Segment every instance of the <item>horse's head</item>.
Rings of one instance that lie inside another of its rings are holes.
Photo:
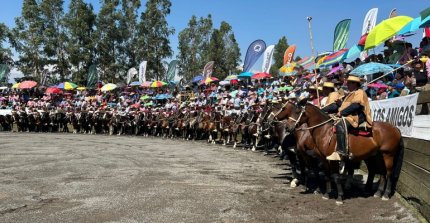
[[[288,101],[283,107],[281,111],[277,114],[276,118],[279,120],[283,120],[287,119],[286,125],[287,129],[289,132],[293,132],[297,126],[299,126],[304,123],[305,123],[307,118],[305,114],[305,109],[306,103],[297,103],[290,101]]]

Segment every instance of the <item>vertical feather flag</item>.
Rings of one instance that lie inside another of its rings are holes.
[[[180,61],[177,60],[173,60],[169,63],[167,72],[166,76],[166,80],[167,82],[172,81],[174,80],[176,72],[178,62]]]
[[[139,77],[139,81],[140,83],[144,83],[146,80],[146,73],[147,65],[147,61],[144,61],[140,63],[139,68],[139,73],[138,71]]]
[[[204,81],[207,78],[211,77],[211,76],[213,72],[214,65],[214,61],[212,61],[208,62],[204,67],[203,72]]]
[[[264,53],[264,55],[262,67],[262,72],[269,73],[272,62],[274,50],[275,45],[271,45],[267,47]]]
[[[284,54],[284,59],[283,61],[284,65],[292,62],[294,57],[294,54],[296,49],[296,45],[293,45],[289,46],[286,50]]]
[[[244,67],[243,71],[246,72],[248,72],[256,62],[266,49],[266,43],[262,40],[256,40],[249,46],[247,51],[244,63]]]
[[[0,83],[3,82],[7,82],[7,78],[10,71],[9,67],[7,67],[9,66],[5,64],[1,64],[0,67]]]
[[[42,86],[46,86],[47,82],[48,75],[49,71],[48,69],[44,69],[42,72],[41,80],[40,81],[40,85]]]
[[[397,16],[397,10],[398,9],[394,8],[390,11],[390,13],[388,18],[392,18]]]
[[[130,84],[132,79],[135,77],[138,72],[137,72],[136,68],[132,67],[134,68],[130,68],[127,73],[127,85],[129,85]]]
[[[345,48],[349,35],[349,30],[351,22],[351,19],[347,19],[340,21],[337,25],[335,29],[334,36],[333,51],[335,52]]]
[[[87,88],[91,88],[92,87],[96,84],[97,80],[97,69],[96,65],[91,65],[89,68],[89,70],[87,78]]]
[[[367,34],[375,27],[377,18],[378,10],[378,8],[371,8],[367,13],[364,20],[362,30],[362,37]],[[361,51],[360,57],[363,61],[367,56],[367,51],[363,51],[362,53]]]

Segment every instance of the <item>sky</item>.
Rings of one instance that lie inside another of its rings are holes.
[[[175,29],[175,33],[170,39],[172,48],[176,56],[178,44],[178,33],[186,27],[192,15],[205,17],[211,13],[215,28],[220,26],[221,21],[227,21],[232,27],[241,51],[243,61],[249,44],[257,39],[263,39],[267,45],[276,44],[282,36],[286,36],[289,44],[297,44],[296,55],[303,57],[311,55],[311,51],[308,27],[306,17],[311,16],[315,50],[319,52],[324,52],[332,49],[333,41],[333,35],[336,24],[343,19],[352,19],[347,47],[354,45],[360,38],[364,18],[368,10],[375,7],[379,8],[377,23],[388,18],[390,12],[393,8],[397,9],[398,15],[406,15],[414,18],[419,16],[419,12],[430,6],[430,0],[362,0],[358,1],[348,0],[298,0],[294,1],[286,0],[172,0],[171,14],[167,17],[169,25]],[[23,0],[3,0],[0,9],[0,21],[12,28],[14,25],[14,18],[20,15]],[[421,33],[420,33],[406,39],[415,46],[419,44]],[[100,9],[100,0],[83,0],[93,5],[96,12]],[[376,48],[376,52],[382,51],[383,46]],[[65,0],[66,9],[70,0]],[[142,6],[146,2],[142,0]]]

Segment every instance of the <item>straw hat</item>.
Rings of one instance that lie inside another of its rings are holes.
[[[335,88],[334,83],[332,82],[324,82],[323,87],[330,88]]]
[[[354,82],[361,83],[361,79],[359,77],[350,75],[349,77],[348,75],[347,81],[350,82]]]

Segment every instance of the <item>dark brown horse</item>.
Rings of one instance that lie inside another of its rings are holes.
[[[387,200],[392,195],[392,191],[398,179],[400,172],[403,156],[403,148],[401,135],[399,130],[395,127],[388,123],[382,122],[374,122],[372,129],[372,137],[366,137],[350,134],[348,138],[350,146],[350,151],[353,155],[351,162],[357,162],[371,158],[378,154],[382,155],[383,161],[385,168],[381,175],[378,189],[374,196],[377,197],[382,197],[383,200]],[[287,104],[279,115],[279,118],[288,117],[289,129],[291,131],[301,129],[296,129],[297,126],[306,123],[309,127],[301,130],[309,130],[318,150],[322,157],[328,157],[335,151],[336,141],[336,137],[333,137],[333,119],[317,107],[311,104],[306,103],[301,103],[297,106],[291,103]],[[332,172],[332,176],[336,183],[338,191],[338,202],[342,202],[343,198],[343,190],[338,173],[333,171],[339,168],[333,168],[332,164],[338,165],[338,162],[329,162]],[[373,178],[374,171],[368,175]]]

